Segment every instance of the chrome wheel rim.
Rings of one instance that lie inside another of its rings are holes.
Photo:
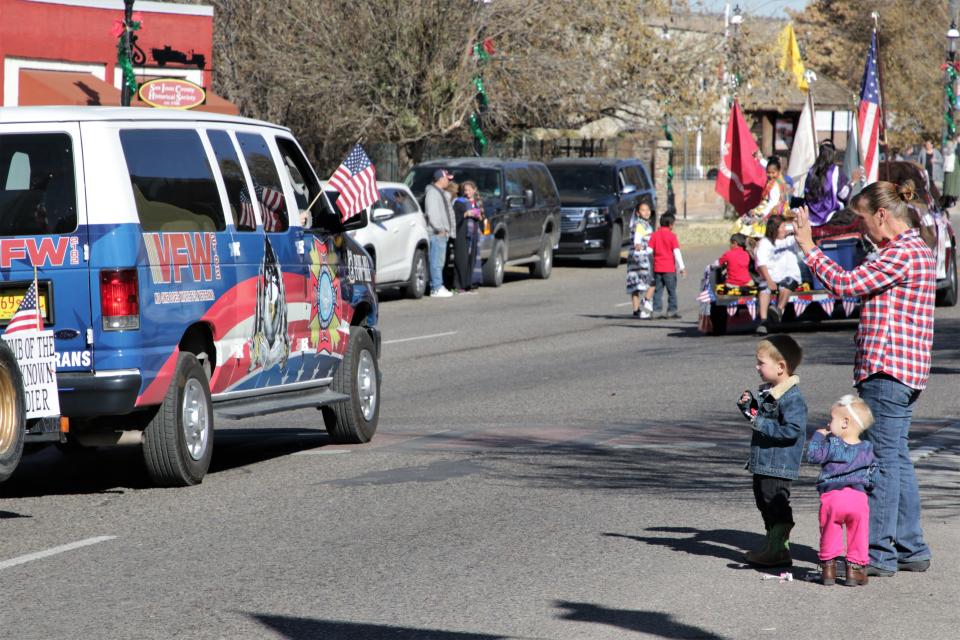
[[[5,454],[9,451],[16,439],[16,432],[18,428],[16,407],[17,396],[9,370],[0,368],[0,454]]]
[[[544,272],[549,271],[552,265],[552,248],[546,247],[544,250],[542,258]]]
[[[366,350],[362,350],[359,354],[357,372],[357,389],[359,396],[361,412],[365,420],[369,422],[375,414],[377,402],[377,388],[376,369],[373,357],[370,352]]]
[[[424,258],[422,254],[419,254],[415,264],[415,280],[417,291],[422,293],[426,290],[427,274],[426,266]]]
[[[501,249],[497,254],[496,261],[496,275],[498,281],[502,280],[504,269],[504,262],[503,253]]]
[[[186,381],[183,393],[182,418],[182,427],[187,450],[192,460],[201,460],[207,448],[209,435],[209,415],[206,398],[202,386],[196,378],[191,378]]]

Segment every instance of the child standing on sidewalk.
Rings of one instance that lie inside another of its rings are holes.
[[[802,348],[787,334],[777,334],[759,342],[756,349],[756,369],[763,383],[756,398],[750,391],[744,391],[736,405],[753,424],[750,455],[746,468],[753,473],[753,488],[756,504],[761,513],[766,531],[766,542],[764,548],[746,553],[746,561],[751,564],[768,567],[792,565],[789,547],[789,536],[794,523],[790,499],[791,482],[798,478],[806,431],[807,407],[799,386],[799,377],[794,374],[802,359]]]
[[[676,290],[677,282],[677,271],[686,278],[686,271],[680,250],[678,239],[672,230],[675,220],[675,215],[666,212],[660,218],[660,227],[650,235],[649,246],[653,254],[653,265],[655,289],[653,297],[652,311],[657,314],[659,318],[682,318],[678,311]],[[666,287],[668,302],[666,314],[659,313],[662,308],[662,290]]]
[[[832,408],[828,429],[818,429],[812,437],[807,450],[807,461],[823,465],[816,485],[820,494],[820,543],[819,556],[822,568],[822,584],[833,585],[836,580],[836,559],[843,555],[846,559],[847,571],[845,585],[850,586],[866,585],[868,581],[866,567],[869,562],[869,512],[867,491],[872,485],[872,477],[876,467],[872,443],[860,440],[860,435],[873,424],[873,416],[867,404],[861,399],[852,395],[844,395]],[[846,529],[846,553],[844,554],[844,525]]]
[[[641,201],[631,219],[632,246],[628,253],[627,262],[626,291],[630,294],[634,316],[644,319],[651,318],[652,305],[650,301],[652,294],[653,275],[648,241],[652,233],[652,227],[650,221],[652,213],[649,203]]]

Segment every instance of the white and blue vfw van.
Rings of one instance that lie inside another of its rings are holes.
[[[26,436],[67,438],[79,444],[123,440],[141,442],[147,468],[156,485],[183,486],[201,482],[210,464],[215,418],[239,419],[293,409],[315,407],[334,443],[369,442],[377,427],[380,397],[378,309],[372,260],[345,232],[366,225],[365,214],[344,223],[321,192],[320,181],[289,129],[264,122],[216,114],[109,107],[28,107],[0,109],[0,330],[5,328],[34,279],[47,349],[42,354],[56,371],[38,392],[31,387],[45,382],[20,367],[24,357],[0,342],[0,477],[13,472]],[[40,428],[51,419],[31,419],[31,396],[54,385],[59,406],[53,429]]]

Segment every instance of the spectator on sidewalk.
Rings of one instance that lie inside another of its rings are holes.
[[[934,147],[933,140],[927,139],[917,154],[913,159],[926,170],[929,185],[936,185],[939,190],[942,187],[944,178],[944,161],[943,156],[940,151]]]
[[[630,221],[630,230],[632,242],[627,258],[626,292],[631,296],[631,302],[634,316],[643,319],[650,319],[652,315],[652,305],[651,301],[653,292],[651,287],[654,279],[651,262],[648,242],[652,232],[651,218],[652,214],[650,203],[644,201],[638,205]]]
[[[858,297],[862,300],[856,344],[853,382],[877,421],[865,436],[873,445],[879,468],[873,492],[869,495],[870,519],[870,546],[868,575],[888,577],[899,571],[926,571],[932,554],[923,536],[919,489],[907,446],[914,404],[927,384],[931,367],[936,277],[934,256],[912,225],[907,204],[917,196],[910,186],[880,181],[869,185],[852,201],[852,208],[861,220],[867,237],[879,248],[877,257],[848,272],[827,257],[813,242],[807,211],[801,208],[797,220],[796,240],[808,264],[825,288],[837,297]]]
[[[674,214],[666,213],[660,216],[660,227],[650,235],[648,245],[653,254],[653,265],[655,289],[653,297],[652,312],[656,314],[658,318],[681,318],[678,309],[676,288],[678,271],[682,277],[686,277],[686,270],[680,250],[679,242],[672,230],[675,220]],[[668,301],[666,313],[660,313],[662,306],[662,292],[666,288]]]
[[[466,179],[460,186],[459,196],[454,200],[454,210],[456,221],[456,234],[454,240],[455,269],[454,280],[454,288],[457,293],[473,293],[476,287],[473,282],[473,276],[474,266],[478,256],[478,243],[481,230],[480,226],[483,215],[483,205],[475,182]]]
[[[453,215],[450,198],[446,190],[453,176],[444,169],[437,169],[433,175],[433,182],[426,187],[424,204],[426,222],[429,235],[429,260],[431,296],[439,298],[451,297],[453,295],[443,284],[443,270],[446,260],[448,242],[451,236]]]

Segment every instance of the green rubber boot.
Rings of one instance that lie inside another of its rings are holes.
[[[789,548],[789,535],[794,525],[782,523],[772,526],[768,535],[768,546],[761,552],[747,552],[746,557],[747,562],[754,565],[766,567],[793,566]]]

